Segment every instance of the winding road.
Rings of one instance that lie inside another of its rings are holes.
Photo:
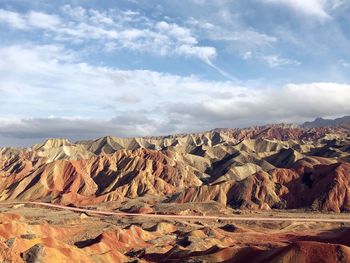
[[[310,222],[319,222],[342,223],[350,223],[350,218],[320,218],[290,217],[257,217],[253,216],[249,217],[245,216],[211,216],[189,215],[182,215],[160,214],[154,214],[132,213],[119,212],[107,211],[93,210],[82,208],[73,207],[54,204],[42,202],[8,202],[4,203],[0,203],[0,206],[11,206],[20,204],[27,205],[39,206],[43,207],[74,211],[75,212],[81,212],[89,214],[100,215],[116,216],[125,217],[142,217],[162,219],[169,219],[208,220],[216,220],[239,221],[287,221]]]

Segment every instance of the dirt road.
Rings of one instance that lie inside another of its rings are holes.
[[[245,216],[209,216],[187,215],[176,215],[154,214],[130,213],[107,211],[93,210],[81,208],[60,205],[42,202],[7,202],[5,203],[0,203],[0,206],[11,206],[20,204],[29,205],[40,206],[65,210],[69,210],[77,212],[82,212],[90,214],[101,215],[119,216],[128,217],[143,217],[163,219],[180,219],[213,220],[241,221],[287,221],[310,222],[327,222],[340,223],[345,222],[350,223],[350,218],[314,218],[292,217],[257,217],[253,216],[249,217]]]

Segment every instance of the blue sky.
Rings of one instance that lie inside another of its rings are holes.
[[[131,0],[111,1],[50,1],[46,0],[18,1],[0,0],[0,145],[27,145],[49,137],[67,137],[73,140],[99,137],[104,135],[137,136],[203,131],[218,127],[242,127],[269,123],[290,122],[302,122],[319,116],[328,117],[342,116],[350,113],[350,87],[349,83],[350,57],[350,0],[262,0],[228,1],[224,0],[144,1]]]

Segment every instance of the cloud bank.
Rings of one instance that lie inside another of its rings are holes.
[[[220,127],[240,127],[260,124],[308,120],[316,116],[336,116],[350,111],[350,85],[333,83],[321,83],[287,84],[279,88],[251,87],[240,85],[232,81],[208,81],[196,76],[182,76],[145,70],[122,70],[110,67],[93,66],[81,62],[67,50],[59,46],[21,46],[17,45],[0,48],[0,77],[2,81],[0,85],[0,109],[2,116],[0,123],[0,145],[17,138],[24,142],[36,141],[49,137],[67,137],[74,140],[92,138],[106,135],[129,136],[164,135],[173,133],[202,131]]]

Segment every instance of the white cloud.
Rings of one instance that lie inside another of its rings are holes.
[[[5,23],[11,26],[12,27],[19,29],[23,29],[27,28],[27,24],[25,19],[19,14],[15,12],[8,11],[6,10],[0,9],[0,23]]]
[[[176,24],[170,24],[164,21],[162,21],[155,24],[155,28],[159,30],[160,33],[166,34],[174,38],[175,39],[181,39],[181,42],[185,43],[189,45],[195,45],[199,42],[192,35],[189,29],[180,26]]]
[[[215,48],[211,47],[200,47],[188,45],[181,45],[176,48],[176,52],[179,54],[181,54],[191,56],[197,56],[201,59],[207,63],[210,63],[211,59],[212,59],[216,56],[216,52]]]
[[[27,14],[27,21],[29,25],[38,28],[56,30],[54,29],[62,23],[60,19],[60,18],[55,15],[50,15],[45,13],[32,11]]]
[[[49,29],[53,30],[62,22],[56,15],[50,15],[45,13],[32,11],[26,14],[22,14],[2,9],[0,9],[0,23],[5,23],[12,27],[23,30],[29,30],[33,28]]]

